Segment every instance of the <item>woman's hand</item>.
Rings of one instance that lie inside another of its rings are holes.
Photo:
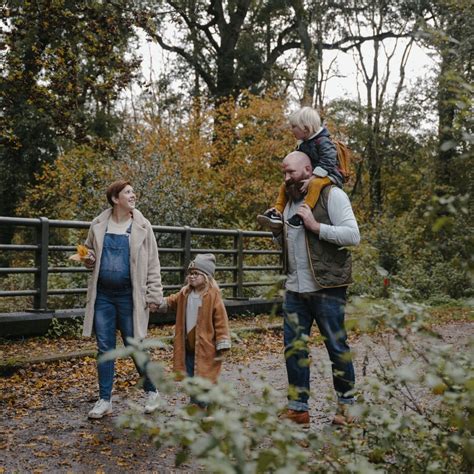
[[[88,255],[83,259],[84,265],[89,269],[93,269],[95,265],[96,260],[95,255],[91,252],[89,251]]]
[[[300,191],[303,193],[306,192],[309,186],[309,184],[312,180],[316,179],[314,175],[313,175],[309,178],[301,181]]]

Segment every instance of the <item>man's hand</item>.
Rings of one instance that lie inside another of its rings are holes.
[[[160,305],[159,305],[155,303],[149,303],[148,305],[150,312],[154,313],[158,311]]]
[[[301,183],[300,190],[302,193],[306,193],[307,190],[311,181],[317,178],[313,175],[310,178],[302,180],[300,183]]]
[[[320,223],[316,221],[313,215],[311,208],[306,204],[302,204],[296,212],[302,219],[306,228],[310,231],[318,235],[320,231]]]

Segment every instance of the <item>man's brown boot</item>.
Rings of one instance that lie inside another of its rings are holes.
[[[349,409],[351,406],[351,404],[342,403],[338,403],[336,413],[332,421],[332,425],[343,426],[356,423],[358,421],[357,418],[349,414]]]
[[[283,419],[287,419],[297,424],[302,425],[308,427],[310,424],[310,419],[309,412],[307,411],[298,411],[290,409],[288,409],[280,415],[279,418]]]

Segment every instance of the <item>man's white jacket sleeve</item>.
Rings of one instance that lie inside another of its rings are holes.
[[[359,244],[360,240],[360,235],[358,226],[352,208],[350,201],[346,193],[339,188],[333,187],[329,195],[328,202],[328,215],[333,225],[320,224],[320,229],[319,238],[340,246],[354,246]]]

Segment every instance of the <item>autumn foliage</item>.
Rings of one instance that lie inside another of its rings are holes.
[[[255,226],[255,216],[267,208],[274,201],[281,176],[280,163],[284,156],[295,147],[295,142],[285,119],[285,100],[271,95],[260,97],[246,95],[239,101],[230,100],[222,103],[218,110],[206,109],[199,117],[200,128],[196,129],[197,118],[191,115],[188,121],[176,127],[170,126],[159,117],[147,116],[142,123],[130,126],[115,158],[82,146],[61,154],[53,165],[47,165],[37,177],[38,184],[30,189],[19,210],[22,215],[44,215],[64,219],[92,219],[105,204],[105,188],[107,183],[120,177],[130,179],[139,195],[139,207],[153,223],[173,225],[199,225],[204,227],[251,228]],[[176,219],[169,215],[169,207],[177,211]]]

